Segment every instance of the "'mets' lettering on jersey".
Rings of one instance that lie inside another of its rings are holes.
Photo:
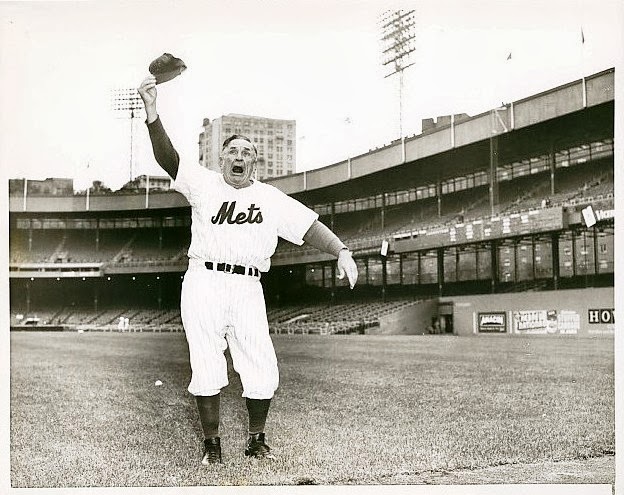
[[[224,200],[217,214],[211,218],[211,223],[220,225],[226,222],[229,224],[243,224],[247,223],[251,224],[258,223],[258,224],[263,222],[262,212],[258,206],[257,208],[254,202],[248,207],[247,212],[239,212],[235,214],[236,201],[230,202]]]

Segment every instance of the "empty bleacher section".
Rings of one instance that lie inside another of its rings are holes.
[[[381,195],[338,202],[334,204],[333,228],[343,240],[357,241],[371,237],[376,240],[386,234],[398,234],[416,229],[428,228],[487,217],[492,213],[490,203],[487,174],[482,171],[467,176],[442,181],[439,188],[433,185],[386,193],[386,198],[382,200]],[[549,205],[574,204],[574,199],[613,195],[613,140],[606,139],[585,145],[562,150],[555,154],[555,179],[551,184],[550,155],[543,155],[500,166],[497,173],[499,183],[496,213],[512,213],[545,206],[544,201]],[[325,204],[313,206],[324,223],[331,226],[330,205]],[[279,252],[301,249],[287,243],[280,243]],[[381,205],[385,202],[383,216]],[[436,191],[440,191],[439,203]]]
[[[321,304],[297,305],[266,309],[271,333],[326,334],[338,334],[363,333],[366,329],[378,326],[380,317],[395,312],[420,301],[410,299],[387,302],[376,301],[347,303],[331,305]],[[87,308],[45,308],[27,313],[15,308],[11,311],[11,326],[25,325],[26,320],[36,319],[39,326],[58,325],[70,329],[109,331],[182,331],[182,324],[179,309],[169,309],[159,310],[151,308],[139,308],[117,307],[98,311],[94,311]],[[128,318],[129,322],[128,328],[119,328],[119,317]]]
[[[13,229],[10,238],[10,263],[130,263],[159,262],[184,259],[190,240],[190,231],[186,228],[172,228],[166,229],[145,228],[141,229],[69,229],[65,230],[45,229]]]
[[[84,230],[72,230],[68,236],[66,243],[67,256],[66,261],[77,262],[110,262],[116,257],[131,238],[132,232],[125,230],[102,229],[98,232],[86,229]]]
[[[57,251],[64,241],[65,231],[61,230],[37,230],[33,229],[30,233],[28,231],[16,229],[10,234],[10,261],[13,263],[41,263],[50,262],[53,255]]]
[[[407,306],[418,304],[418,301],[410,300],[400,300],[389,302],[374,301],[368,302],[358,302],[325,306],[297,306],[288,309],[288,314],[286,318],[284,313],[267,313],[273,315],[269,319],[271,333],[333,334],[364,333],[366,329],[379,325],[379,317],[401,310]]]
[[[184,249],[190,242],[190,234],[187,229],[154,229],[144,228],[136,231],[130,243],[124,247],[124,253],[115,261],[120,262],[150,262],[169,261],[179,259],[182,255]]]
[[[10,326],[23,325],[27,326],[32,325],[55,325],[59,324],[59,315],[60,311],[58,307],[41,307],[34,310],[28,311],[23,307],[19,306],[11,308],[10,321]]]

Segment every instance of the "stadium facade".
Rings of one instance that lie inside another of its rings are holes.
[[[460,334],[484,333],[566,335],[614,335],[614,69],[610,69],[472,117],[445,121],[428,127],[422,134],[403,138],[367,153],[315,170],[276,178],[267,181],[318,211],[321,220],[338,233],[352,250],[360,271],[359,283],[353,291],[337,278],[335,262],[318,251],[281,242],[272,260],[273,268],[263,279],[269,308],[275,308],[293,329],[304,313],[285,310],[313,304],[354,306],[355,327],[334,325],[330,328],[355,328],[359,331],[398,333],[442,332]],[[92,322],[113,321],[122,309],[154,324],[166,320],[177,307],[189,240],[190,208],[182,196],[174,192],[156,192],[148,196],[129,194],[78,196],[27,197],[15,190],[10,197],[10,280],[12,317],[37,313],[62,325],[78,314]],[[358,316],[366,306],[380,309],[367,320]]]

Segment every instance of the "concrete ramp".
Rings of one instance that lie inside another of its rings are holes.
[[[379,317],[380,326],[366,329],[366,334],[377,335],[417,335],[428,334],[427,327],[431,325],[431,318],[438,315],[438,299],[432,299],[419,301],[415,304],[407,306],[389,314],[385,315]]]

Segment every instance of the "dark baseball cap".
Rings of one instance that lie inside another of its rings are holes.
[[[184,62],[180,59],[175,57],[169,53],[165,53],[154,60],[149,64],[149,72],[156,77],[156,84],[160,84],[168,81],[178,76],[187,68]]]

